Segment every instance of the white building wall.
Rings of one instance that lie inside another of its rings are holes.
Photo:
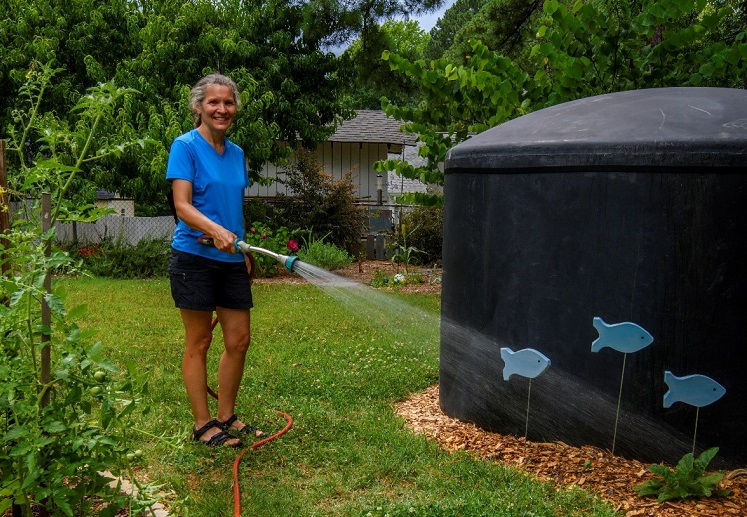
[[[315,156],[318,163],[322,166],[324,171],[337,180],[342,179],[346,172],[351,172],[351,178],[355,188],[355,195],[364,200],[376,201],[376,179],[377,173],[374,168],[374,162],[387,159],[389,150],[398,146],[383,144],[373,144],[352,142],[325,142],[316,149]],[[247,195],[251,197],[275,197],[281,195],[292,195],[285,186],[274,181],[268,186],[252,185],[247,191]],[[285,167],[279,167],[267,162],[261,176],[273,179],[283,176]],[[386,184],[386,175],[384,175],[384,189],[383,198],[387,199]],[[288,160],[291,164],[295,163],[295,154]],[[401,151],[397,148],[395,152]]]

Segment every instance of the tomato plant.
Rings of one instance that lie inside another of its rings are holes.
[[[109,485],[111,479],[100,474],[106,471],[134,478],[127,455],[136,453],[129,450],[130,418],[141,400],[146,386],[144,375],[131,364],[122,371],[106,359],[101,343],[89,343],[76,322],[85,314],[85,307],[66,308],[64,293],[51,287],[50,271],[75,272],[76,263],[68,254],[52,247],[54,221],[96,217],[68,199],[68,193],[84,163],[118,153],[127,143],[97,139],[96,128],[101,119],[114,116],[120,100],[129,93],[110,84],[91,89],[78,104],[79,122],[72,130],[52,115],[39,112],[43,95],[56,70],[36,65],[28,74],[20,95],[26,99],[29,111],[13,114],[17,125],[9,131],[9,190],[23,199],[32,199],[15,217],[14,223],[0,244],[0,256],[8,269],[0,279],[0,384],[0,515],[13,506],[27,517],[42,509],[48,515],[88,515],[93,501],[103,502],[99,515],[114,515],[119,507],[143,505]],[[49,192],[55,204],[43,214],[50,219],[52,230],[43,232],[38,202],[40,192]],[[42,318],[42,304],[49,308],[50,318]]]

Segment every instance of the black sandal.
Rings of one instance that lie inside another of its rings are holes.
[[[194,441],[198,441],[208,446],[223,446],[228,441],[235,438],[225,431],[222,424],[217,420],[213,419],[200,428],[198,429],[193,429],[193,434],[192,438]],[[201,437],[210,429],[216,427],[222,430],[214,434],[209,440],[205,441],[201,440]],[[228,447],[237,448],[242,447],[243,444],[239,441],[238,443],[231,445],[227,445]]]
[[[265,433],[256,427],[252,425],[245,424],[242,428],[233,430],[240,434],[252,435],[256,437],[261,437],[265,435]],[[217,424],[225,432],[231,431],[231,425],[239,419],[235,413],[225,421],[223,422],[216,420]]]

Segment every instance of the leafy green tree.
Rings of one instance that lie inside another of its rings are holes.
[[[391,116],[404,121],[403,130],[417,134],[421,144],[418,151],[420,156],[428,159],[426,165],[417,167],[400,160],[387,160],[376,163],[377,170],[395,170],[398,174],[429,184],[443,185],[443,173],[438,166],[445,160],[446,152],[454,144],[511,118],[527,113],[535,85],[528,74],[509,59],[491,51],[478,41],[474,44],[473,54],[467,64],[456,66],[443,58],[428,62],[421,60],[411,62],[397,55],[385,53],[384,57],[393,69],[398,70],[420,83],[424,93],[424,100],[418,107],[400,106],[384,101],[384,110]],[[440,198],[425,194],[405,195],[403,199],[424,204],[440,203]]]
[[[113,76],[118,62],[133,57],[137,47],[136,35],[143,22],[142,14],[131,7],[131,2],[124,0],[109,0],[104,3],[93,0],[60,1],[0,0],[0,12],[6,13],[0,21],[0,100],[0,132],[4,130],[10,120],[15,95],[26,80],[26,75],[32,62],[48,63],[53,62],[55,67],[62,69],[42,100],[43,108],[52,107],[64,114],[89,87],[108,80]]]
[[[444,53],[453,45],[455,37],[462,29],[480,10],[480,8],[491,0],[457,0],[452,6],[447,9],[431,30],[429,34],[431,38],[426,48],[424,55],[425,59],[437,59],[444,56]]]
[[[423,60],[412,62],[399,56],[385,54],[391,67],[419,82],[424,92],[424,103],[416,108],[385,102],[387,114],[405,122],[404,128],[417,133],[424,144],[418,152],[428,159],[428,164],[418,169],[398,160],[377,163],[379,170],[395,170],[406,177],[437,184],[443,184],[443,174],[437,166],[444,161],[449,148],[473,134],[534,110],[583,97],[636,88],[674,86],[710,86],[743,87],[747,65],[747,28],[734,20],[743,20],[744,14],[734,2],[697,0],[658,0],[632,4],[621,0],[574,3],[570,9],[557,0],[546,0],[543,6],[543,15],[534,27],[538,40],[532,47],[526,62],[519,63],[490,49],[480,41],[472,41],[472,52],[463,66],[441,59],[427,63]]]
[[[163,198],[167,187],[163,178],[168,147],[175,136],[191,127],[191,117],[187,107],[189,90],[199,77],[216,70],[233,77],[242,91],[242,106],[229,136],[244,148],[253,180],[259,181],[261,167],[268,161],[282,163],[296,143],[312,148],[332,133],[334,123],[341,112],[339,89],[341,84],[334,55],[323,52],[304,38],[303,11],[299,5],[283,0],[266,2],[181,2],[149,17],[142,33],[142,51],[132,62],[122,63],[116,77],[117,82],[145,92],[145,101],[138,108],[138,130],[150,135],[159,145],[150,162],[144,163],[133,155],[129,169],[107,178],[120,192],[137,194],[141,197],[153,192],[152,204]],[[289,148],[279,142],[290,142]]]
[[[101,134],[130,139],[137,135],[149,144],[139,151],[125,150],[116,162],[104,159],[94,165],[85,164],[79,177],[91,180],[96,185],[134,198],[140,214],[151,215],[166,212],[165,194],[168,188],[164,175],[169,146],[174,137],[192,126],[187,104],[189,89],[201,76],[219,70],[238,82],[245,108],[238,115],[231,137],[245,149],[253,179],[259,180],[259,169],[268,160],[282,163],[290,150],[279,141],[311,147],[327,138],[337,118],[347,114],[341,106],[341,80],[335,55],[321,50],[318,42],[306,37],[305,6],[288,0],[214,2],[206,0],[132,2],[125,0],[113,0],[102,6],[92,0],[48,1],[0,0],[0,8],[19,15],[18,22],[9,17],[1,21],[0,50],[4,56],[0,66],[0,138],[4,133],[19,103],[14,93],[23,82],[33,59],[63,70],[43,101],[45,108],[53,108],[59,113],[68,113],[77,98],[86,88],[113,78],[116,84],[140,92],[103,128]]]
[[[348,42],[357,35],[364,41],[364,51],[368,48],[365,41],[375,35],[382,21],[391,20],[397,18],[407,18],[436,11],[443,4],[445,0],[353,0],[349,1],[337,0],[311,0],[305,3],[305,11],[307,32],[305,36],[314,41],[320,41],[328,45],[338,45]]]
[[[381,60],[380,56],[385,51],[396,53],[410,60],[416,60],[424,57],[424,51],[430,37],[421,29],[416,21],[389,20],[382,25],[375,41],[368,40],[368,51],[363,50],[364,41],[359,36],[345,51],[341,57],[342,64],[349,69],[349,79],[346,83],[346,105],[353,109],[381,109],[381,97],[385,96],[398,104],[416,104],[419,97],[419,86],[410,79],[391,70],[387,63]]]
[[[444,53],[443,57],[456,63],[464,63],[465,56],[471,55],[471,41],[480,40],[491,50],[497,51],[526,67],[526,59],[535,40],[535,29],[537,20],[542,14],[542,0],[492,0],[485,3],[476,15],[469,20],[454,36],[453,43]],[[567,4],[576,0],[567,0]]]

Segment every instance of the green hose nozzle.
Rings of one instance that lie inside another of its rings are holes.
[[[299,257],[279,254],[263,248],[248,245],[247,243],[237,238],[234,245],[238,251],[243,253],[254,252],[259,253],[274,258],[284,265],[288,271],[293,272],[293,268]]]

